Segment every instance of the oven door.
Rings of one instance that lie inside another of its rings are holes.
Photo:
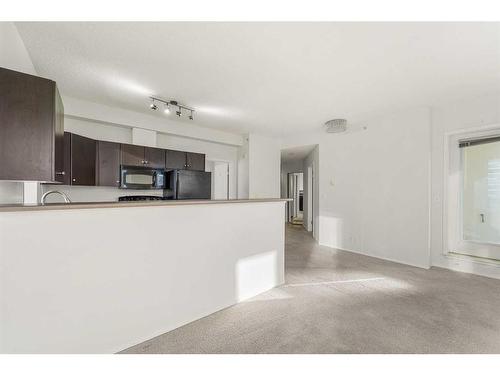
[[[120,168],[120,188],[127,189],[139,189],[143,190],[150,189],[164,189],[164,171],[160,169],[155,169],[144,167],[129,166],[123,165]]]

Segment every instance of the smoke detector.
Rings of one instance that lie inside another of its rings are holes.
[[[326,131],[328,133],[339,133],[343,132],[347,130],[347,120],[345,119],[334,119],[330,120],[325,123]]]

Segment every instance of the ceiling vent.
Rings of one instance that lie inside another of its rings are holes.
[[[347,130],[347,120],[345,119],[332,119],[334,120],[330,120],[325,123],[326,131],[328,133],[339,133],[343,132]]]

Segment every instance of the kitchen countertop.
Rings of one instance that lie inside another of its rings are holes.
[[[292,199],[268,198],[270,199],[244,199],[222,200],[171,200],[149,201],[129,201],[119,202],[115,201],[103,202],[85,202],[63,203],[52,203],[43,205],[39,204],[27,205],[29,204],[20,204],[0,205],[0,212],[38,211],[55,210],[87,209],[98,208],[116,208],[139,207],[171,206],[192,205],[220,204],[241,203],[254,203],[277,202],[285,202]]]

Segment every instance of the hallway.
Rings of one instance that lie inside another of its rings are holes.
[[[302,227],[289,225],[286,229],[286,284],[255,297],[123,351],[122,353],[500,353],[500,280],[493,279],[441,269],[426,270],[347,252],[319,246]]]

